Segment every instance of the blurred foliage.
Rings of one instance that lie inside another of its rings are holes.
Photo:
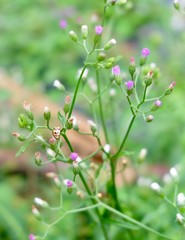
[[[149,149],[149,156],[147,160],[152,164],[157,163],[171,165],[184,161],[183,157],[185,145],[185,129],[183,112],[184,108],[184,92],[185,88],[184,79],[185,72],[184,68],[185,38],[185,17],[173,9],[171,1],[141,0],[128,1],[127,8],[113,8],[108,11],[106,37],[105,42],[115,36],[119,46],[110,51],[112,55],[122,55],[119,63],[126,73],[130,55],[139,58],[141,47],[148,47],[151,51],[150,61],[155,61],[161,70],[161,75],[153,90],[158,88],[162,91],[173,81],[177,81],[177,87],[171,96],[165,99],[162,109],[155,113],[155,121],[151,124],[144,123],[139,118],[133,129],[127,145],[128,150],[135,148],[136,155],[143,146]],[[33,1],[23,0],[0,0],[0,29],[1,33],[0,42],[0,67],[4,69],[13,77],[28,86],[37,85],[58,101],[59,97],[53,96],[52,86],[53,80],[60,79],[69,90],[73,90],[73,86],[77,71],[81,67],[83,60],[81,49],[70,41],[67,33],[72,29],[78,32],[81,25],[86,24],[92,29],[100,23],[100,19],[103,9],[103,0],[88,1],[88,5],[82,1],[67,1],[37,0]],[[27,239],[28,232],[36,230],[41,233],[43,230],[31,214],[31,207],[32,200],[36,193],[55,203],[53,192],[57,194],[52,186],[42,177],[35,175],[35,190],[34,195],[28,186],[29,176],[15,173],[8,175],[5,168],[0,174],[0,239],[7,240]],[[145,223],[157,227],[159,231],[180,240],[183,236],[180,228],[176,225],[173,209],[169,209],[164,205],[158,208],[161,200],[154,197],[150,190],[135,185],[131,187],[124,187],[120,192],[120,197],[124,203],[126,213],[139,219],[146,215]],[[48,240],[53,239],[59,240],[66,239],[100,239],[98,228],[84,213],[72,216],[67,216],[63,222],[49,234]],[[0,111],[1,119],[0,132],[0,143],[6,147],[12,146],[10,134],[13,130],[16,113],[15,109],[9,108],[8,113],[6,103],[9,96],[7,92],[0,89],[0,98],[1,106]],[[127,231],[112,223],[111,228],[112,240],[120,239],[120,231],[123,231],[124,239],[138,239],[159,240],[155,235],[138,230]],[[128,115],[127,110],[123,116],[118,112],[117,122],[123,121],[123,129]],[[60,28],[59,23],[61,19],[66,19],[68,24],[66,29]],[[71,196],[66,207],[74,206],[74,200]],[[118,105],[115,101],[115,108],[123,108],[123,102]],[[84,103],[84,99],[79,98],[79,106]],[[115,109],[109,109],[107,119]],[[185,191],[182,183],[181,190]],[[25,202],[25,197],[30,200]],[[27,187],[27,193],[23,192]],[[166,219],[160,217],[165,215]]]

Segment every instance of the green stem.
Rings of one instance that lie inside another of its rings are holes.
[[[95,211],[97,215],[98,216],[102,231],[104,235],[105,240],[108,240],[109,239],[107,233],[107,232],[103,223],[103,220],[101,214],[97,208],[95,208]],[[80,172],[79,171],[79,176],[89,196],[93,196],[93,195],[85,179],[84,178],[82,173]],[[72,145],[71,145],[69,140],[66,135],[67,134],[63,134],[63,136],[65,139],[67,144],[71,151],[72,152],[74,151]],[[91,198],[91,200],[93,204],[97,204],[97,201],[93,198]]]
[[[84,66],[79,77],[75,90],[71,105],[68,115],[67,121],[68,119],[69,121],[70,116],[71,117],[74,107],[77,95],[79,88],[83,75],[83,74],[87,67],[87,65],[84,65]]]
[[[122,213],[121,213],[115,209],[102,202],[98,199],[97,198],[97,202],[99,202],[101,206],[113,213],[122,218],[142,228],[157,235],[162,237],[166,239],[173,240],[173,239],[162,234],[151,228],[140,222],[139,222],[136,220]]]
[[[98,100],[100,115],[101,120],[103,129],[105,135],[106,143],[108,144],[109,142],[107,130],[105,121],[103,111],[102,104],[101,93],[100,95],[101,91],[100,83],[99,74],[99,73],[97,69],[96,70],[96,76],[98,91]]]

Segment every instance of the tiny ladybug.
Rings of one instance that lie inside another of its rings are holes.
[[[60,127],[54,127],[52,131],[52,134],[55,139],[59,140],[60,136],[60,131],[61,131]]]

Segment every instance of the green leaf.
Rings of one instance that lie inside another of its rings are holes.
[[[24,152],[31,143],[32,142],[34,141],[32,140],[33,141],[29,141],[25,142],[16,154],[15,156],[17,157],[21,155],[23,152],[24,154]]]
[[[59,112],[58,111],[57,116],[59,120],[62,124],[62,126],[65,126],[66,120],[65,116],[64,116]]]

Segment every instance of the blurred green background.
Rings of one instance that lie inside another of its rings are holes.
[[[185,44],[185,16],[173,9],[172,1],[166,0],[162,1],[152,0],[129,0],[124,7],[113,7],[108,10],[106,19],[107,27],[105,41],[115,37],[117,44],[110,52],[111,56],[121,55],[122,59],[118,62],[124,72],[128,72],[129,57],[134,56],[139,59],[141,48],[146,47],[152,51],[148,62],[155,62],[161,71],[160,76],[154,88],[154,92],[163,92],[172,81],[176,81],[177,85],[174,92],[165,100],[161,109],[154,114],[155,120],[152,124],[145,123],[139,117],[135,124],[127,145],[127,150],[133,150],[137,153],[143,146],[148,149],[148,164],[152,166],[158,165],[167,168],[177,164],[183,167],[185,142],[184,105],[184,96],[185,86],[184,82],[185,70],[184,62]],[[81,25],[88,24],[91,33],[95,26],[100,24],[104,4],[103,0],[86,1],[64,0],[59,1],[39,0],[32,1],[24,0],[0,0],[0,67],[3,72],[19,84],[25,86],[33,92],[35,88],[42,94],[49,96],[53,101],[61,103],[61,96],[52,87],[53,81],[58,78],[69,91],[73,91],[77,71],[82,66],[85,55],[81,48],[69,40],[68,31],[73,30],[79,33]],[[51,201],[56,202],[53,198],[54,187],[47,181],[43,175],[36,171],[32,162],[30,169],[19,168],[13,154],[17,151],[19,146],[10,134],[17,129],[17,116],[21,106],[9,105],[10,89],[0,88],[0,133],[0,158],[2,162],[0,174],[0,239],[7,240],[26,240],[28,233],[33,231],[42,232],[43,230],[31,214],[31,206],[33,198],[37,195],[44,196]],[[151,211],[151,219],[145,220],[168,235],[179,235],[177,239],[182,239],[181,230],[176,226],[173,209],[166,212],[163,204],[158,213],[152,214],[160,201],[156,202],[149,190],[139,188],[133,184],[132,189],[125,187],[123,192],[135,195],[132,199],[123,196],[125,201],[132,202],[127,210],[130,214],[131,209],[135,209],[134,217],[139,219]],[[77,216],[69,216],[52,231],[47,239],[100,239],[96,227],[84,213]],[[133,230],[133,239],[147,239],[154,240],[160,238],[148,233],[147,238],[142,231],[136,234]],[[117,116],[117,122],[123,121],[121,126],[125,125],[124,117],[130,114],[124,109],[124,115],[119,110],[115,109]],[[112,239],[120,239],[121,228],[112,228]],[[86,114],[91,114],[83,107],[81,98],[78,104],[81,111]],[[162,222],[158,218],[162,214],[166,214],[168,221]],[[68,23],[65,29],[60,26],[60,20],[64,20]],[[29,155],[22,159],[28,162],[32,161],[33,156]],[[72,206],[74,201],[71,196],[68,207]],[[131,239],[125,228],[125,239]],[[70,231],[71,227],[79,230],[76,232]],[[123,108],[118,100],[117,108]],[[108,119],[113,113],[108,111]],[[50,189],[48,194],[48,185]]]

